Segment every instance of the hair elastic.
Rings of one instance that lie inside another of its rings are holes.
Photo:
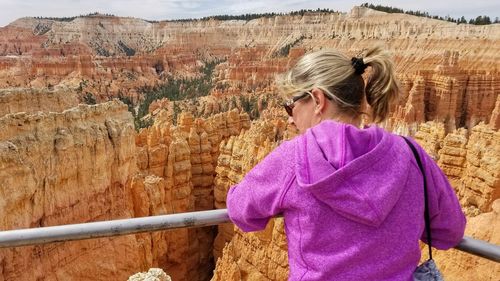
[[[363,59],[364,58],[360,58],[352,57],[351,62],[352,65],[355,70],[355,73],[359,75],[363,74],[368,65],[364,64]]]

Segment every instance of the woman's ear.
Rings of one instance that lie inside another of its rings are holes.
[[[325,107],[326,99],[324,94],[322,90],[317,88],[314,88],[311,92],[311,93],[316,104],[315,111],[315,113],[320,113],[322,112],[324,107]]]

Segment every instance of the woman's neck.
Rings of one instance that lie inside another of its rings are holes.
[[[323,118],[323,120],[334,120],[334,121],[355,126],[355,127],[360,128],[362,122],[361,117],[360,115],[356,116],[344,114],[332,114],[327,117]]]

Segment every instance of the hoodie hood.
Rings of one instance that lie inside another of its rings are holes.
[[[296,139],[296,161],[295,172],[299,186],[309,191],[319,200],[326,204],[340,215],[360,223],[373,226],[380,226],[391,211],[401,195],[409,174],[409,158],[406,144],[402,145],[402,138],[393,135],[376,126],[360,129],[350,125],[327,120],[310,129]]]

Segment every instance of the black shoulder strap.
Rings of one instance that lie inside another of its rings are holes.
[[[428,242],[429,258],[430,259],[432,259],[431,231],[430,224],[430,219],[428,203],[428,197],[427,184],[425,172],[420,158],[417,150],[413,144],[405,137],[403,137],[403,138],[411,149],[415,157],[417,163],[423,176],[424,182],[424,188],[425,210],[424,214],[425,222],[426,234]]]

